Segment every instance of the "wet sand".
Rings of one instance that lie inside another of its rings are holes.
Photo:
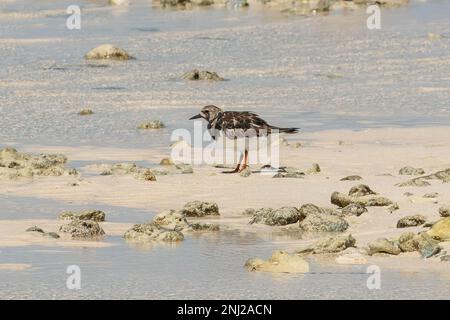
[[[448,263],[435,258],[422,260],[417,252],[393,256],[367,256],[365,265],[338,265],[335,255],[307,256],[312,271],[305,275],[280,275],[248,273],[243,266],[248,257],[268,258],[274,250],[296,251],[322,237],[301,234],[296,224],[279,228],[253,224],[241,212],[247,208],[298,206],[309,203],[331,208],[330,197],[333,191],[347,192],[351,186],[362,183],[399,204],[400,209],[391,213],[385,208],[370,207],[367,214],[347,218],[358,248],[380,237],[395,237],[405,231],[421,231],[421,227],[398,229],[395,223],[405,215],[422,214],[429,222],[439,219],[438,207],[450,203],[450,184],[432,180],[430,186],[399,188],[394,185],[411,177],[398,175],[398,170],[406,165],[423,168],[427,174],[450,168],[449,89],[446,85],[450,63],[448,38],[430,41],[427,32],[449,35],[448,3],[411,3],[408,7],[383,11],[383,30],[374,33],[365,28],[365,10],[333,13],[329,16],[291,17],[258,6],[248,11],[213,9],[170,12],[143,8],[148,4],[142,0],[119,10],[84,0],[83,30],[70,34],[64,27],[65,11],[55,4],[25,1],[28,9],[21,13],[13,0],[3,6],[0,15],[2,35],[0,79],[0,147],[13,146],[21,152],[63,153],[69,160],[67,166],[77,168],[81,176],[39,177],[0,182],[0,298],[187,298],[366,298],[447,298],[450,288]],[[221,169],[203,165],[194,167],[194,173],[158,176],[156,182],[140,181],[128,176],[100,176],[103,163],[132,162],[151,167],[170,154],[170,133],[177,128],[193,129],[187,119],[209,102],[227,109],[256,111],[273,124],[302,127],[302,133],[287,138],[290,145],[281,147],[281,164],[307,170],[314,162],[319,164],[322,172],[299,179],[274,179],[266,175],[253,174],[248,178],[220,174]],[[214,201],[219,205],[221,217],[199,220],[221,224],[221,232],[187,236],[184,242],[174,245],[152,244],[137,246],[126,243],[121,235],[134,223],[143,223],[164,209],[178,209],[191,200]],[[59,212],[72,208],[105,210],[108,222],[101,223],[107,235],[100,241],[50,239],[24,231],[35,224],[49,231],[57,231],[62,222],[56,219]],[[98,44],[111,42],[121,46],[138,58],[134,61],[90,64],[81,57]],[[186,83],[179,76],[194,68],[209,68],[230,80],[217,83]],[[67,265],[79,264],[83,271],[83,290],[72,292],[65,287]],[[373,263],[381,267],[384,283],[381,290],[368,290],[366,268]],[[136,130],[138,123],[151,119],[162,119],[168,128],[155,132]],[[81,117],[76,113],[87,107],[94,109],[94,115]],[[340,181],[344,176],[362,175],[363,181]],[[438,192],[436,200],[424,199],[423,194]],[[450,242],[442,242],[444,250],[450,251]]]

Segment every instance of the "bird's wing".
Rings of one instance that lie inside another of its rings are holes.
[[[254,133],[256,135],[260,135],[261,132],[265,131],[265,132],[269,131],[271,127],[266,121],[261,118],[257,114],[250,112],[246,112],[228,111],[223,113],[222,118],[220,122],[221,124],[222,130],[234,131],[237,136],[246,135]]]

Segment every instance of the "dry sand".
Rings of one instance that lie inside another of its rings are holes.
[[[95,174],[95,165],[79,168],[82,180],[79,186],[72,187],[67,183],[79,179],[69,176],[36,178],[31,182],[27,180],[4,182],[0,185],[0,194],[66,201],[80,205],[95,203],[98,209],[103,205],[111,205],[142,209],[156,212],[171,208],[177,209],[190,200],[214,201],[218,203],[221,214],[220,218],[207,219],[221,224],[225,228],[261,234],[272,234],[274,241],[278,242],[280,249],[292,251],[311,243],[314,239],[299,239],[288,235],[287,229],[295,231],[297,224],[286,227],[271,227],[259,225],[248,225],[249,218],[241,215],[242,211],[247,208],[297,206],[307,203],[331,207],[330,196],[333,191],[347,192],[354,185],[361,183],[367,184],[375,191],[399,204],[400,209],[392,213],[385,208],[369,207],[369,212],[357,217],[349,217],[350,230],[360,248],[376,238],[396,236],[406,231],[418,231],[422,228],[397,229],[395,224],[403,216],[422,213],[430,222],[439,219],[438,207],[450,202],[450,185],[434,179],[428,187],[396,187],[396,183],[408,180],[411,176],[398,176],[398,170],[407,165],[423,168],[427,174],[450,167],[450,128],[441,127],[408,129],[400,128],[369,129],[362,131],[330,131],[301,134],[289,137],[291,144],[281,148],[281,164],[297,167],[306,170],[314,163],[318,162],[322,170],[319,174],[308,175],[303,179],[288,178],[276,179],[266,175],[254,174],[247,178],[236,175],[225,175],[220,173],[221,169],[208,166],[194,167],[194,174],[158,176],[156,182],[144,182],[125,176],[102,176]],[[26,146],[19,151],[34,152],[60,152],[66,154],[70,160],[84,160],[101,164],[105,160],[116,162],[146,160],[156,163],[171,151],[95,148],[76,148],[33,146]],[[7,220],[0,223],[0,246],[36,244],[47,245],[103,246],[109,243],[46,239],[23,231],[28,227],[36,224],[48,231],[57,231],[60,221]],[[445,264],[433,259],[422,261],[417,253],[390,257],[371,257],[367,260],[399,268],[407,267],[414,269],[428,268],[431,264],[436,269],[443,269]],[[102,223],[107,234],[121,234],[130,224]],[[439,192],[436,202],[421,200],[425,193]],[[343,177],[356,174],[362,176],[363,181],[339,181]],[[293,142],[301,142],[303,147],[295,148]],[[404,196],[405,191],[413,193],[412,197]],[[449,249],[449,242],[442,244],[445,249]]]

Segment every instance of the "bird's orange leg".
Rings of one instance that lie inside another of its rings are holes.
[[[245,150],[244,157],[244,163],[242,167],[240,168],[239,172],[243,171],[244,170],[248,167],[248,152],[249,151]]]
[[[228,174],[237,173],[241,171],[239,170],[242,160],[242,153],[239,160],[239,162],[236,167],[236,168],[230,171],[222,171],[222,173]]]

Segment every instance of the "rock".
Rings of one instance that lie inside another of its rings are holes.
[[[429,175],[420,177],[401,183],[397,184],[396,186],[402,187],[409,186],[429,186],[430,184],[427,180],[440,180],[444,183],[450,182],[450,169],[445,169]]]
[[[385,253],[395,255],[401,254],[401,250],[392,242],[385,238],[380,238],[375,241],[368,244],[369,250],[367,254],[372,255],[376,253]]]
[[[429,32],[427,35],[428,39],[433,41],[440,40],[442,39],[442,35],[435,33]]]
[[[328,214],[318,213],[310,213],[300,222],[299,227],[303,230],[307,232],[342,232],[346,230],[349,226],[346,220],[338,216]]]
[[[402,233],[398,240],[398,246],[402,252],[413,252],[418,250],[418,246],[416,241],[415,241],[417,236],[415,233],[411,232],[404,232],[406,233]]]
[[[220,226],[216,224],[206,223],[192,223],[191,225],[190,223],[190,228],[195,231],[218,231],[220,230]]]
[[[307,273],[309,270],[309,264],[305,260],[300,257],[296,255],[291,255],[284,251],[274,251],[270,259],[266,261],[258,258],[248,259],[245,264],[245,268],[249,271],[253,272],[254,271],[268,272],[279,273]]]
[[[350,189],[348,194],[349,196],[358,197],[369,195],[375,195],[376,193],[370,189],[371,188],[366,185],[361,184],[356,186],[355,186]]]
[[[345,177],[339,180],[342,181],[356,181],[364,179],[361,176],[357,175],[352,175]]]
[[[87,115],[91,115],[95,113],[90,109],[84,109],[82,110],[79,112],[78,111],[78,115],[84,116]]]
[[[399,205],[397,204],[399,203],[394,203],[388,207],[388,211],[391,213],[393,213],[395,211],[400,209]]]
[[[421,227],[426,228],[431,228],[435,223],[436,225],[437,221],[430,221],[432,222],[427,222]]]
[[[85,211],[75,212],[71,211],[63,212],[58,216],[58,219],[63,220],[76,220],[74,219],[83,220],[90,220],[94,221],[99,222],[105,221],[105,217],[106,215],[103,211],[97,210],[83,210]]]
[[[407,216],[400,219],[397,223],[397,228],[401,228],[412,227],[423,225],[426,221],[426,218],[422,215],[413,215],[411,216]]]
[[[439,241],[435,240],[425,233],[422,233],[418,235],[411,232],[406,232],[401,235],[398,241],[399,242],[398,247],[404,252],[412,252],[416,251],[420,252],[421,256],[424,258],[428,258],[440,252],[441,248],[439,245]]]
[[[346,265],[362,265],[367,263],[367,259],[360,253],[359,252],[355,252],[353,253],[345,253],[337,257],[335,260],[336,263]]]
[[[428,193],[423,195],[423,198],[437,198],[439,195],[439,193],[435,192],[433,193]]]
[[[439,245],[439,241],[436,240],[431,237],[425,233],[421,233],[415,240],[417,243],[418,250],[423,258],[429,258],[439,253],[442,249]]]
[[[242,170],[239,174],[241,177],[249,177],[252,173],[252,172],[249,167],[246,167],[246,168]]]
[[[193,172],[193,167],[191,165],[187,164],[177,164],[176,167],[180,172],[182,174],[192,174]]]
[[[445,256],[441,256],[440,259],[442,262],[446,262],[450,261],[450,255],[443,255]]]
[[[342,214],[346,216],[351,215],[355,216],[359,216],[364,213],[368,212],[367,208],[363,205],[356,203],[350,203],[349,205],[345,206],[342,210]]]
[[[399,171],[399,175],[422,175],[426,172],[421,168],[414,168],[410,166],[408,166],[401,168]]]
[[[442,219],[441,219],[434,224],[430,230],[426,231],[427,234],[433,238],[442,241],[449,241],[450,239],[450,217],[446,217]]]
[[[31,154],[23,153],[19,153],[16,149],[7,147],[7,148],[0,149],[0,178],[11,179],[16,179],[20,177],[30,178],[34,176],[61,176],[65,171],[65,166],[67,159],[64,155],[58,154],[41,154],[36,156]]]
[[[159,120],[153,120],[149,121],[145,121],[139,124],[137,128],[140,129],[160,129],[165,128],[165,126],[163,122]]]
[[[439,209],[439,213],[441,217],[450,217],[450,205],[444,205],[446,206],[441,206]]]
[[[68,174],[72,176],[76,176],[80,174],[79,173],[75,168],[73,168],[69,170],[68,173]]]
[[[342,208],[352,203],[354,203],[366,206],[388,206],[394,203],[392,201],[384,197],[371,195],[362,197],[356,197],[348,196],[339,192],[334,192],[331,196],[331,203],[336,205]]]
[[[162,212],[155,215],[152,222],[156,226],[168,229],[181,231],[189,227],[189,224],[184,215],[180,212],[173,210],[168,210]]]
[[[285,225],[295,223],[299,221],[299,219],[303,217],[298,209],[294,207],[283,207],[278,209],[274,210],[270,208],[263,208],[256,210],[251,219],[249,223],[250,224],[256,223],[260,223],[268,225],[273,226]]]
[[[410,192],[405,192],[403,195],[407,197],[413,196],[414,194]]]
[[[156,177],[154,171],[148,168],[138,166],[133,163],[117,163],[113,164],[109,170],[104,170],[100,175],[132,175],[136,179],[146,181],[156,181]]]
[[[126,60],[135,59],[130,55],[123,49],[114,46],[109,44],[105,44],[97,47],[88,52],[85,56],[85,59],[89,59],[88,60],[92,59],[96,60],[101,59],[124,60]]]
[[[242,215],[247,216],[253,216],[255,214],[256,210],[252,208],[249,208],[245,209],[242,213]]]
[[[430,186],[431,184],[422,178],[416,178],[400,183],[396,184],[396,186],[401,187],[421,187]]]
[[[55,239],[59,239],[60,237],[57,233],[53,232],[46,232],[48,233],[44,233],[43,236],[46,237]]]
[[[298,251],[299,254],[306,253],[320,254],[329,253],[335,253],[340,252],[350,247],[355,247],[356,241],[351,234],[343,235],[329,238],[319,241],[311,246],[305,249]]]
[[[315,163],[313,163],[311,168],[307,170],[306,174],[314,174],[319,173],[321,172],[321,168],[320,168],[319,164]]]
[[[200,80],[217,81],[221,81],[225,80],[221,77],[215,72],[210,72],[210,71],[194,69],[194,70],[185,73],[182,77],[183,79],[188,80],[196,81]]]
[[[272,177],[275,178],[304,178],[305,174],[305,173],[296,168],[292,167],[284,167],[279,169],[281,170],[276,174]]]
[[[133,174],[136,179],[146,181],[156,181],[156,177],[153,172],[153,171],[147,168],[140,168]]]
[[[124,238],[129,241],[155,241],[176,242],[184,240],[184,235],[179,231],[162,228],[152,222],[148,223],[136,224],[130,229],[125,232]]]
[[[322,208],[310,203],[302,205],[299,209],[300,215],[300,220],[304,219],[307,215],[312,214],[316,214],[335,215],[339,216],[340,214],[341,213],[331,208]]]
[[[168,166],[173,165],[174,165],[174,164],[171,158],[163,158],[162,160],[161,158],[160,165]]]
[[[33,232],[44,233],[44,230],[36,226],[32,226],[34,227],[31,227],[27,229],[26,228],[26,232]]]
[[[104,231],[97,222],[88,220],[83,220],[75,219],[68,224],[60,226],[59,232],[67,233],[71,235],[72,239],[81,239],[92,240],[90,239],[96,240],[103,236],[105,233]]]
[[[186,203],[184,207],[180,211],[184,216],[189,217],[201,217],[214,215],[213,216],[219,215],[219,210],[217,204],[212,202],[192,201],[187,203]]]

